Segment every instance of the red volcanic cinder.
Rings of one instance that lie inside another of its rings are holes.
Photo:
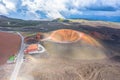
[[[50,40],[54,42],[61,43],[71,43],[79,41],[83,41],[88,44],[90,45],[97,46],[101,46],[96,40],[87,34],[86,34],[82,32],[77,31],[69,29],[59,29],[61,30],[56,30],[51,33],[50,36],[42,40],[42,41],[46,40]]]
[[[60,42],[71,42],[78,41],[80,39],[79,34],[80,33],[74,30],[66,29],[59,29],[61,30],[57,30],[52,33],[51,36],[50,36],[53,41]]]
[[[0,65],[5,63],[8,59],[10,56],[17,54],[20,48],[21,41],[21,37],[19,35],[12,33],[4,32],[0,32]]]

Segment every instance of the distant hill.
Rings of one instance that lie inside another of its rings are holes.
[[[0,16],[0,20],[3,19],[8,19],[8,17],[1,15]]]
[[[0,26],[3,27],[21,27],[30,26],[34,26],[39,25],[40,21],[36,21],[28,20],[23,20],[19,19],[11,18],[1,15],[0,16]]]
[[[52,20],[25,20],[19,19],[11,18],[1,15],[0,16],[0,27],[25,27],[34,26],[38,26],[42,24],[43,24],[46,25],[46,22],[70,22],[70,20],[59,18]],[[44,23],[45,23],[45,24],[44,24]]]
[[[70,22],[70,20],[69,19],[57,18],[51,21],[54,22]]]
[[[5,20],[3,21],[8,20],[15,20],[13,21],[17,20],[20,20],[21,22],[21,19],[17,19],[8,17],[3,15],[0,15],[0,21]]]
[[[51,20],[25,20],[19,19],[11,18],[1,15],[0,16],[0,27],[4,28],[7,27],[15,28],[19,28],[23,27],[21,28],[26,27],[28,28],[33,27],[31,28],[40,27],[46,27],[50,26],[50,27],[54,26],[58,26],[61,27],[59,26],[63,27],[65,24],[65,26],[68,25],[66,26],[73,24],[79,25],[79,22],[81,24],[88,25],[87,23],[89,23],[89,26],[91,24],[93,24],[88,22],[93,22],[94,24],[100,20],[96,21],[98,20],[92,20],[79,18],[71,19],[67,19],[59,18]],[[107,22],[105,21],[103,21],[99,23],[101,23],[102,26],[103,22]],[[109,22],[111,24],[113,24],[113,22]],[[106,23],[108,24],[108,22]]]

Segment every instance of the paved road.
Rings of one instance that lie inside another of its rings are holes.
[[[23,62],[24,52],[25,46],[24,42],[24,38],[20,33],[16,33],[21,37],[21,47],[17,57],[16,64],[13,72],[11,76],[10,80],[16,80],[17,78],[17,76],[19,72],[21,66]]]

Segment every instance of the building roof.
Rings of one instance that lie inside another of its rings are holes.
[[[33,44],[29,45],[25,51],[25,53],[29,53],[29,52],[38,50],[38,44]]]

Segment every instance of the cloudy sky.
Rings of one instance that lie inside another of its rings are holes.
[[[27,19],[27,20],[31,19],[32,20],[47,19],[64,18],[78,18],[93,19],[97,20],[98,19],[102,20],[115,21],[119,21],[120,23],[120,0],[0,0],[0,15],[5,15],[11,17],[23,19]]]

